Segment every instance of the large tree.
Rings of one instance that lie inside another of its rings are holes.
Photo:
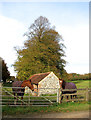
[[[34,21],[34,22],[29,28],[28,32],[25,35],[29,38],[25,41],[24,46],[22,49],[16,49],[18,56],[17,60],[14,65],[15,69],[17,72],[17,77],[22,80],[27,78],[31,75],[33,74],[45,72],[52,71],[56,74],[58,75],[62,75],[64,73],[65,69],[64,69],[66,61],[62,58],[66,55],[64,55],[64,50],[63,50],[65,46],[64,45],[61,41],[62,41],[62,37],[59,34],[54,28],[55,27],[51,27],[49,22],[47,18],[45,17],[40,16],[39,18]]]

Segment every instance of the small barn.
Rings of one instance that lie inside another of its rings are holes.
[[[43,73],[35,74],[32,76],[30,78],[34,86],[35,90],[34,91],[36,92],[35,95],[48,94],[53,94],[57,92],[57,89],[55,88],[60,88],[59,82],[59,78],[52,72],[46,72],[48,73]]]

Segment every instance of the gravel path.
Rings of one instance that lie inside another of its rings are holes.
[[[89,117],[90,112],[88,111],[77,111],[75,112],[71,112],[65,113],[61,112],[47,113],[36,113],[24,115],[14,116],[3,116],[3,118],[89,118],[90,116]]]

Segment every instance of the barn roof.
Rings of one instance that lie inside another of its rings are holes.
[[[37,84],[48,75],[52,72],[48,72],[46,73],[41,73],[32,75],[29,79],[31,79],[32,83]]]

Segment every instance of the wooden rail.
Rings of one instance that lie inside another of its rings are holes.
[[[62,94],[62,91],[73,91],[73,89],[69,89],[71,90],[67,89],[63,90],[59,88],[55,88],[57,92],[56,93],[55,95],[44,95],[36,96],[30,95],[30,93],[27,94],[29,95],[25,95],[23,101],[19,98],[19,100],[18,105],[15,105],[18,106],[19,106],[22,101],[24,106],[27,105],[25,106],[29,105],[33,105],[31,106],[35,105],[38,106],[36,105],[40,106],[38,105],[42,106],[51,105],[55,103],[60,103],[62,95],[63,96],[65,96],[63,97],[73,95],[77,95],[77,98],[75,99],[70,99],[66,102],[73,101],[84,101],[82,100],[87,101],[89,101],[89,94],[91,94],[91,88],[87,88],[81,89],[83,88],[77,89],[76,88],[77,92],[78,93],[70,94]],[[11,106],[15,106],[13,103],[14,103],[14,95],[12,93],[12,87],[2,87],[2,95],[0,94],[1,97],[0,96],[0,105],[5,105],[7,104]],[[38,88],[41,89],[50,89],[54,90],[54,88]],[[63,102],[67,101],[65,100],[67,99],[63,100]],[[2,97],[2,100],[1,98]]]

